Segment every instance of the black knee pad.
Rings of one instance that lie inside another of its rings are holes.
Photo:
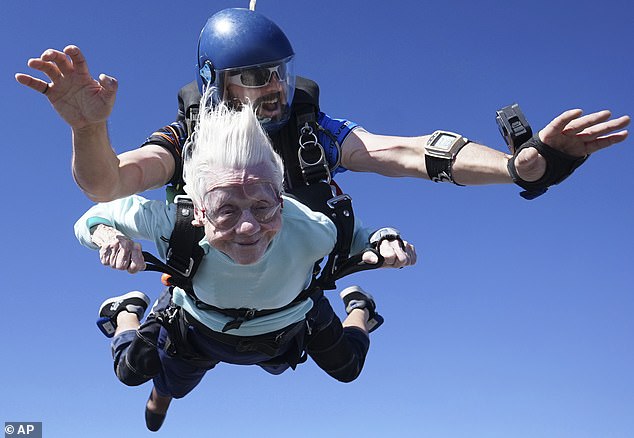
[[[356,328],[343,328],[340,319],[333,313],[330,323],[326,326],[310,335],[307,346],[307,352],[319,367],[336,380],[346,383],[355,380],[362,370],[369,346],[369,337],[363,331]]]
[[[160,373],[161,368],[161,364],[158,352],[157,341],[161,326],[156,320],[148,320],[136,332],[136,336],[123,352],[115,360],[115,372],[120,381],[126,385],[131,386],[138,386],[148,381]]]

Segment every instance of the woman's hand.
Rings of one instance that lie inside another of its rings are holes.
[[[100,223],[92,234],[92,241],[100,248],[99,253],[100,260],[103,265],[119,270],[126,270],[130,273],[135,273],[145,269],[145,262],[143,257],[141,244],[132,240],[119,231],[112,227]]]

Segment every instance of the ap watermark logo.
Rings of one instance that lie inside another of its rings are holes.
[[[23,437],[34,438],[42,438],[42,422],[5,422],[5,438]]]

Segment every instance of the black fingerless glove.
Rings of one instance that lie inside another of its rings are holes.
[[[519,194],[525,199],[531,200],[545,193],[550,186],[558,184],[571,175],[580,165],[584,163],[588,156],[580,157],[575,157],[562,152],[555,149],[542,142],[536,133],[531,139],[524,143],[516,149],[511,159],[509,159],[507,166],[509,173],[515,183],[525,190]],[[520,151],[529,147],[534,147],[546,161],[546,169],[544,175],[537,181],[529,182],[521,179],[517,172],[515,165],[515,160]]]

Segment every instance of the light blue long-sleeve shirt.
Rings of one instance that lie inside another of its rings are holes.
[[[198,298],[204,302],[220,308],[240,308],[273,309],[288,305],[310,282],[314,263],[329,254],[335,245],[337,233],[335,225],[323,214],[314,212],[292,198],[284,197],[284,207],[282,211],[282,227],[275,236],[262,258],[252,265],[241,265],[234,262],[226,255],[214,248],[204,239],[200,242],[205,254],[193,280],[193,287]],[[169,239],[176,220],[176,209],[174,204],[150,200],[135,195],[126,198],[93,206],[75,223],[75,233],[82,245],[97,250],[90,236],[90,227],[100,223],[110,225],[131,238],[153,241],[161,258],[165,259]],[[261,334],[278,330],[303,319],[312,306],[312,300],[306,300],[290,308],[245,322],[239,328],[226,332],[233,335],[248,336]],[[174,288],[173,301],[212,330],[220,331],[232,318],[214,311],[198,309],[190,298],[182,289]],[[369,232],[356,223],[353,253],[367,246]]]

